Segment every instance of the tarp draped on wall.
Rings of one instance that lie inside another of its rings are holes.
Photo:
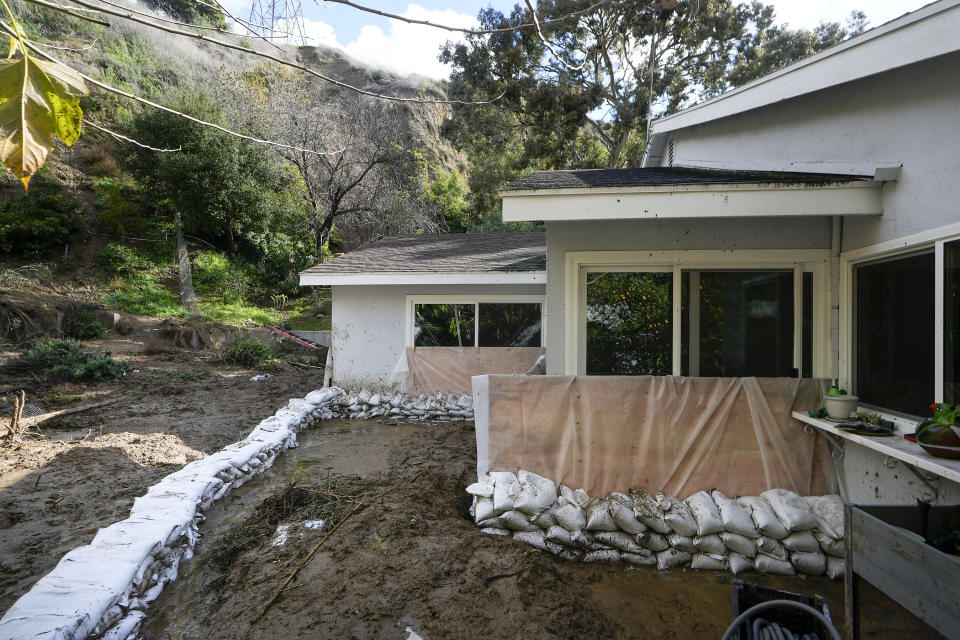
[[[730,496],[756,495],[770,488],[785,488],[805,496],[837,493],[836,471],[827,441],[791,417],[791,411],[819,409],[825,380],[778,378],[694,378],[663,376],[617,377],[537,376],[484,376],[474,380],[474,398],[478,436],[478,471],[530,470],[573,488],[584,488],[593,496],[631,488],[665,492],[682,498],[701,490],[716,488]]]
[[[444,393],[451,394],[472,393],[471,377],[485,374],[522,374],[532,367],[545,351],[543,347],[414,347],[406,349],[407,368],[408,372],[406,392],[411,395]]]

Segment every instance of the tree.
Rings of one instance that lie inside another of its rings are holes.
[[[193,0],[145,0],[144,4],[155,11],[162,12],[177,20],[193,24],[201,24],[228,29],[223,13],[208,4],[201,4]]]

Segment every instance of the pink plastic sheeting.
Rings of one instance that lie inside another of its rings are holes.
[[[729,495],[757,495],[770,488],[785,488],[802,495],[821,495],[837,493],[836,472],[827,441],[791,417],[792,410],[817,410],[824,380],[777,378],[694,378],[663,376],[617,377],[533,376],[487,376],[488,406],[481,407],[483,392],[475,393],[478,437],[478,470],[503,471],[530,470],[573,488],[584,488],[593,496],[634,488],[685,497],[701,490],[716,488]],[[484,388],[484,378],[477,378],[476,389]]]
[[[408,347],[406,351],[408,373],[407,384],[407,393],[416,396],[421,394],[432,395],[439,393],[453,394],[472,393],[471,377],[486,374],[521,374],[530,369],[545,351],[542,347]]]

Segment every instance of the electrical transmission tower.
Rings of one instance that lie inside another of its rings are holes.
[[[253,0],[249,20],[252,28],[258,31],[265,38],[299,46],[307,44],[305,34],[301,0]]]

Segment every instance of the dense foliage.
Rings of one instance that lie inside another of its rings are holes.
[[[6,253],[15,253],[31,258],[40,258],[53,247],[63,247],[73,233],[80,229],[83,220],[78,213],[77,204],[60,195],[47,194],[40,196],[22,196],[4,203],[0,202],[0,250]]]
[[[48,339],[41,339],[36,341],[11,362],[9,368],[16,372],[31,373],[50,381],[66,380],[75,381],[95,381],[113,379],[123,376],[125,366],[111,357],[109,353],[92,354],[85,352],[81,344],[72,340]]]
[[[95,315],[89,310],[85,309],[81,309],[68,314],[64,322],[64,332],[69,338],[77,340],[85,340],[102,338],[106,332],[106,327],[96,319]]]
[[[247,367],[256,367],[276,361],[277,357],[275,352],[268,344],[252,338],[244,337],[239,340],[224,353],[224,360],[229,363]]]

